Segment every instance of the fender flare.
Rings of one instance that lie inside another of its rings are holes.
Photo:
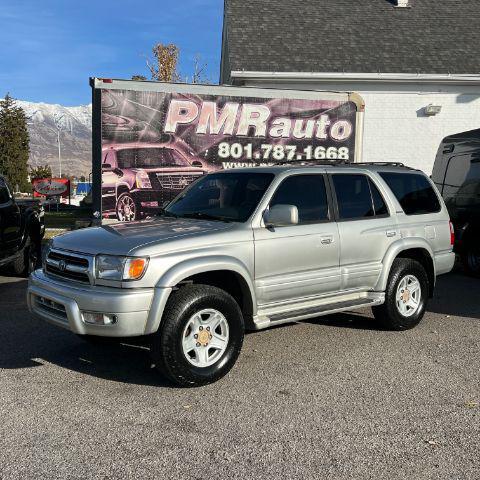
[[[35,240],[41,240],[40,235],[40,223],[37,212],[33,210],[34,211],[25,211],[23,217],[23,229],[21,241],[19,246],[19,250],[23,250],[28,244],[31,239],[35,237]],[[38,230],[38,232],[34,232],[33,227]]]
[[[253,305],[256,306],[256,299],[254,285],[248,270],[246,266],[239,260],[233,257],[218,255],[213,256],[204,256],[186,260],[177,264],[162,274],[155,287],[162,287],[164,288],[173,287],[183,280],[194,275],[211,271],[228,270],[240,275],[248,287]]]
[[[159,292],[164,292],[151,321],[148,322],[148,333],[152,333],[158,330],[165,306],[175,286],[187,278],[197,274],[221,270],[225,270],[233,272],[240,276],[248,289],[252,306],[252,314],[255,315],[257,306],[254,285],[247,267],[240,261],[234,257],[224,256],[206,256],[185,260],[177,264],[162,274],[155,287]]]
[[[132,187],[133,186],[128,183],[123,181],[124,182],[120,182],[116,183],[115,188],[115,198],[117,201],[119,194],[119,190],[121,190],[125,188],[128,191],[126,192],[121,192],[124,193],[130,193]]]
[[[387,251],[382,261],[383,268],[374,290],[377,291],[385,291],[386,289],[389,275],[393,262],[402,251],[413,249],[423,249],[428,253],[432,260],[434,272],[434,280],[435,278],[435,260],[434,253],[427,241],[425,239],[418,237],[406,237],[408,238],[403,238],[393,243]]]

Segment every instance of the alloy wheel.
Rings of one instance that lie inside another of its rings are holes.
[[[229,339],[229,328],[228,323],[224,315],[216,309],[204,309],[194,314],[188,321],[184,329],[182,337],[182,347],[184,355],[188,362],[197,367],[204,368],[215,364],[222,356],[227,348]]]
[[[132,221],[135,219],[136,209],[135,203],[132,198],[128,195],[123,195],[118,201],[117,210],[118,216],[120,221]]]
[[[396,305],[399,312],[402,316],[409,317],[415,314],[418,310],[420,306],[422,293],[420,282],[414,275],[407,275],[401,279],[398,285],[396,295]]]

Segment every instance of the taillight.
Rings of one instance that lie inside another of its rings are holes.
[[[455,240],[455,234],[453,225],[451,221],[449,221],[450,233],[450,242],[452,246],[454,246]]]

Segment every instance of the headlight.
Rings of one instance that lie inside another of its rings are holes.
[[[152,187],[151,182],[149,178],[148,173],[143,170],[139,170],[136,175],[136,184],[137,188],[151,189]]]
[[[96,258],[96,278],[99,279],[120,281],[125,280],[137,280],[141,278],[145,272],[148,264],[148,258],[142,257],[129,257],[106,255],[98,255]]]

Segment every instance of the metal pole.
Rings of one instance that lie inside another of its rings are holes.
[[[59,170],[60,174],[59,175],[61,179],[62,173],[61,154],[60,135],[60,128],[58,128],[57,131],[58,152],[59,166]]]

